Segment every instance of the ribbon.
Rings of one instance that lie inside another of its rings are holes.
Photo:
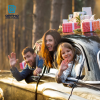
[[[72,23],[72,32],[74,29],[74,23]]]
[[[90,31],[92,31],[92,22],[90,20]]]

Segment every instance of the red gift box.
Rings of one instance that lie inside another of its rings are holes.
[[[74,29],[80,28],[80,26],[76,25],[79,23],[65,23],[63,24],[62,25],[62,29],[63,33],[69,32],[73,32]]]
[[[89,32],[97,30],[95,29],[100,29],[99,21],[89,21],[87,22],[82,22],[81,25],[82,32]]]
[[[20,69],[24,69],[24,68],[26,64],[25,60],[24,62],[23,60],[20,64]]]

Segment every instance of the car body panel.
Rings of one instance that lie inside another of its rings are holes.
[[[4,99],[7,100],[35,100],[35,91],[37,82],[33,82],[32,84],[27,84],[24,80],[19,82],[13,77],[12,76],[10,72],[8,73],[4,71],[1,73],[0,74],[0,88],[3,90],[4,94]]]
[[[98,36],[96,35],[94,36],[90,36],[89,33],[87,38],[87,36],[79,35],[63,35],[62,38],[68,39],[73,42],[75,47],[79,48],[82,54],[85,59],[84,65],[85,71],[85,77],[80,81],[82,81],[81,83],[77,82],[74,83],[77,85],[73,90],[71,89],[73,88],[69,88],[67,82],[65,83],[60,83],[58,84],[55,80],[55,74],[57,73],[58,69],[52,68],[51,67],[49,71],[45,66],[43,69],[44,74],[42,72],[37,81],[37,82],[35,81],[31,83],[27,84],[24,80],[19,82],[14,79],[10,73],[8,73],[4,72],[4,73],[0,73],[0,86],[4,92],[5,100],[68,100],[69,97],[72,91],[72,93],[70,100],[99,100],[100,98],[100,84],[95,84],[97,85],[86,83],[84,82],[100,82],[100,70],[97,61],[96,57],[98,52],[100,49],[100,40]],[[40,39],[38,43],[40,43],[42,42]],[[93,35],[95,33],[91,34]],[[33,77],[35,78],[34,75]]]
[[[71,92],[72,88],[70,88],[66,86],[64,86],[61,82],[60,84],[56,83],[55,79],[55,75],[54,74],[54,78],[51,72],[51,76],[50,74],[48,75],[44,75],[41,80],[38,86],[38,89],[37,93],[42,94],[48,97],[49,99],[49,97],[56,98],[53,100],[59,100],[59,98],[63,97],[64,98],[60,100],[64,100],[68,100],[68,98]],[[84,98],[85,99],[91,98],[91,100],[97,100],[97,98],[100,98],[100,91],[96,90],[93,89],[88,87],[79,85],[80,86],[75,87],[73,91],[73,95],[78,97],[81,97],[81,99],[76,99],[79,100],[80,100]],[[59,96],[55,96],[58,95],[59,94]],[[64,96],[63,95],[65,95],[65,99]],[[47,90],[47,94],[46,92]],[[71,100],[73,100],[72,98]]]

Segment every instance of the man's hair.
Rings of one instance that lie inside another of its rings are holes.
[[[30,47],[27,47],[22,50],[22,55],[24,55],[28,52],[32,53],[33,54],[34,53],[34,49]]]

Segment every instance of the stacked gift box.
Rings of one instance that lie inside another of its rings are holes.
[[[66,23],[62,24],[62,29],[63,33],[69,32],[73,32],[74,29],[80,28],[80,26],[76,25],[79,23],[72,22],[74,23],[69,22],[71,23]]]
[[[95,20],[91,21],[85,21],[81,23],[81,28],[82,32],[89,32],[96,31],[94,30],[100,29],[100,26],[99,21]]]
[[[69,32],[73,32],[73,30],[80,28],[81,28],[81,32],[89,32],[94,31],[98,29],[100,30],[100,20],[96,20],[94,19],[94,15],[92,15],[91,8],[92,7],[83,7],[82,10],[82,12],[73,12],[73,17],[72,14],[69,14],[69,19],[68,20],[66,19],[63,20],[62,28],[62,32],[65,33]],[[77,19],[75,19],[79,17],[80,19],[80,25],[78,25]]]

